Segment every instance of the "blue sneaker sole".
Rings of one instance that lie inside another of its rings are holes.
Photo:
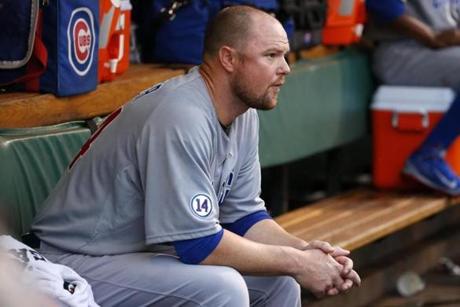
[[[426,186],[443,193],[447,194],[451,196],[459,196],[460,194],[460,190],[458,191],[452,191],[452,189],[446,189],[445,187],[441,186],[435,184],[429,180],[424,176],[408,161],[405,165],[402,172],[404,174],[425,185]]]

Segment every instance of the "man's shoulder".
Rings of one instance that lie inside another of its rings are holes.
[[[143,98],[153,98],[158,99],[158,96],[164,96],[166,95],[170,97],[175,95],[179,96],[185,91],[195,91],[199,92],[204,89],[201,81],[201,77],[197,69],[193,68],[191,71],[184,75],[177,76],[167,80],[160,83],[155,84],[139,93],[133,100],[136,101]]]

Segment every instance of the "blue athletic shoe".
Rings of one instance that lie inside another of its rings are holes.
[[[434,189],[453,196],[457,196],[460,195],[460,179],[446,162],[439,151],[435,150],[429,151],[417,151],[408,158],[403,169],[403,173],[413,178],[423,184]]]

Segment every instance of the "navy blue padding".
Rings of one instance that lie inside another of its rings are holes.
[[[269,219],[271,219],[271,217],[266,210],[262,210],[250,214],[232,223],[222,225],[224,228],[232,232],[241,236],[244,236],[245,234],[253,225],[262,220]]]
[[[224,6],[241,5],[247,5],[259,8],[260,9],[268,11],[274,11],[278,10],[279,5],[277,0],[224,0],[223,3]]]
[[[182,262],[188,264],[198,264],[202,262],[208,255],[212,253],[217,246],[221,240],[223,235],[224,229],[215,234],[195,239],[177,241],[173,242],[177,255]]]
[[[1,5],[0,14],[0,61],[15,61],[24,59],[27,54],[31,20],[31,1],[3,0]]]
[[[405,4],[400,0],[366,0],[366,9],[370,12],[377,22],[382,23],[386,23],[394,21],[397,18],[404,14],[405,10]]]
[[[153,43],[153,57],[156,62],[175,63],[200,64],[202,61],[202,57],[204,46],[204,38],[207,25],[212,18],[217,14],[219,10],[226,6],[244,4],[254,6],[264,10],[275,11],[278,9],[278,2],[274,0],[192,0],[190,3],[182,7],[177,11],[177,15],[173,20],[160,22],[160,25],[156,31],[155,35],[150,43]],[[153,2],[152,8],[148,18],[158,19],[162,9],[170,4],[171,0],[158,0]]]

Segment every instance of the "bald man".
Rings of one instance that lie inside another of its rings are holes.
[[[70,266],[90,282],[97,302],[103,306],[250,306],[300,306],[300,285],[318,296],[338,294],[361,282],[346,251],[321,241],[306,242],[287,233],[271,219],[259,194],[261,177],[258,156],[258,121],[256,109],[270,109],[276,106],[278,94],[290,69],[284,58],[289,49],[286,34],[279,22],[268,14],[246,6],[236,6],[222,10],[210,25],[206,34],[203,64],[184,76],[153,86],[109,117],[72,163],[68,171],[47,201],[48,205],[35,221],[33,231],[41,241],[40,251],[50,260]]]

